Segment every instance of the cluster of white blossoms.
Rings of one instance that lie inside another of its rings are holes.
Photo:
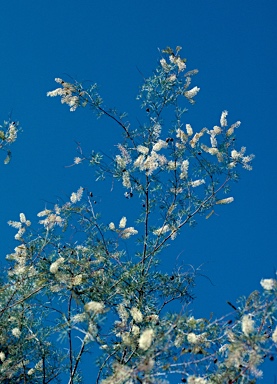
[[[187,336],[187,341],[191,344],[200,344],[207,341],[206,340],[207,334],[205,333],[200,334],[196,334],[193,332],[189,332]]]
[[[242,325],[241,323],[242,328],[242,332],[247,336],[249,336],[252,332],[253,334],[254,329],[254,325],[255,323],[253,319],[251,314],[247,314],[242,317]]]
[[[112,221],[109,225],[109,229],[113,231],[117,232],[122,239],[127,239],[133,235],[135,235],[139,232],[133,228],[135,227],[129,227],[125,228],[126,226],[127,221],[126,217],[122,217],[119,223],[119,229],[116,229],[115,225]]]
[[[13,143],[17,139],[17,135],[18,131],[16,124],[13,122],[9,124],[8,129],[5,135],[5,140],[9,143]]]
[[[277,288],[277,280],[270,278],[272,279],[262,279],[260,282],[261,286],[266,290],[273,290]]]
[[[220,205],[225,204],[229,204],[233,202],[234,200],[234,198],[233,197],[229,197],[227,198],[221,199],[217,201],[216,200],[216,204]]]
[[[44,225],[44,227],[48,230],[52,229],[55,225],[57,225],[61,227],[63,226],[64,220],[60,215],[61,213],[61,208],[57,205],[55,205],[54,210],[55,211],[47,209],[46,209],[38,213],[37,216],[40,217],[46,216],[46,218],[39,221],[40,224]]]
[[[77,165],[81,163],[84,159],[85,158],[75,157],[74,160],[74,164]]]
[[[163,148],[166,148],[168,145],[167,141],[159,140],[155,143],[154,142],[151,152],[150,151],[148,147],[141,145],[137,146],[137,152],[140,154],[134,162],[134,167],[137,168],[142,171],[146,170],[146,175],[150,175],[157,169],[161,166],[163,166],[167,164],[167,160],[165,156],[157,153],[159,151]]]
[[[27,248],[25,244],[22,244],[14,248],[15,252],[6,256],[6,259],[15,261],[16,263],[13,268],[9,270],[8,274],[11,276],[17,275],[17,276],[21,275],[29,276],[27,277],[33,276],[36,272],[36,271],[33,265],[28,265],[27,267],[27,259],[28,255]]]
[[[169,225],[167,224],[163,225],[160,229],[159,227],[158,229],[153,231],[154,234],[158,236],[159,236],[168,232],[172,230],[171,229]]]
[[[72,203],[74,204],[80,201],[82,197],[84,189],[85,188],[81,187],[76,191],[78,192],[73,192],[70,197],[71,204]]]
[[[234,129],[239,127],[242,122],[238,121],[232,125],[227,129],[226,127],[228,126],[227,119],[228,112],[226,110],[222,112],[220,119],[220,126],[214,126],[211,130],[204,128],[199,132],[195,133],[193,137],[190,139],[189,144],[191,148],[195,148],[198,143],[200,139],[206,132],[210,137],[211,146],[210,147],[203,143],[200,144],[200,148],[205,152],[213,156],[216,156],[218,161],[221,162],[223,161],[223,153],[219,150],[217,137],[225,132],[226,137],[230,136],[234,133]],[[252,168],[250,164],[253,159],[254,159],[254,155],[245,155],[246,148],[244,146],[238,151],[234,149],[231,152],[228,165],[228,168],[234,168],[238,163],[242,164],[243,168],[247,170],[251,170]],[[184,146],[188,141],[189,137],[193,136],[193,130],[190,124],[186,124],[186,134],[182,129],[178,128],[176,136],[182,143],[176,143],[177,148],[184,148]]]
[[[168,74],[167,82],[173,82],[175,81],[177,77],[176,73],[170,73],[172,70],[173,72],[176,67],[178,68],[178,73],[183,72],[186,67],[185,60],[180,58],[180,56],[172,54],[169,57],[169,64],[163,57],[160,61],[161,66],[165,73]],[[186,89],[189,87],[191,81],[191,77],[186,74],[185,75],[186,79],[185,90],[183,94],[189,101],[189,102],[194,103],[194,102],[193,98],[197,95],[200,90],[200,88],[196,86],[189,90]],[[191,74],[197,73],[197,71],[190,71]]]
[[[186,68],[186,65],[184,60],[183,60],[178,56],[176,56],[172,54],[172,55],[169,56],[169,60],[171,64],[173,64],[178,67],[178,71],[181,72]],[[167,73],[171,71],[172,67],[170,64],[169,65],[163,57],[160,61],[160,63],[164,71]]]
[[[131,379],[133,372],[132,368],[131,368],[126,365],[121,364],[117,362],[113,364],[113,374],[110,376],[101,381],[101,384],[119,384],[124,383],[128,384],[132,384],[135,382]]]
[[[148,328],[143,331],[139,339],[139,348],[145,351],[149,349],[152,343],[153,337],[154,336],[154,332],[152,328]]]
[[[178,69],[180,72],[184,70],[186,68],[186,64],[185,64],[184,60],[182,60],[179,56],[171,55],[169,57],[170,62],[176,65],[177,65]]]
[[[194,98],[200,90],[200,88],[196,86],[194,87],[190,90],[189,91],[185,91],[184,95],[185,95],[186,98],[190,100]]]
[[[25,215],[24,213],[20,213],[20,220],[19,222],[15,221],[8,221],[8,224],[14,228],[18,229],[18,231],[16,235],[15,234],[15,239],[19,241],[23,241],[22,237],[26,230],[26,227],[29,227],[31,224],[30,220],[27,220]]]
[[[136,307],[132,307],[130,310],[130,313],[133,319],[136,323],[141,323],[143,320],[143,316],[140,310]]]
[[[51,264],[49,270],[52,274],[56,274],[59,271],[60,265],[61,267],[65,260],[63,257],[61,257],[56,260],[56,261]]]
[[[86,304],[85,304],[84,308],[86,312],[93,312],[94,314],[98,314],[103,313],[105,306],[103,302],[91,301]]]
[[[17,327],[16,327],[12,329],[12,335],[17,338],[19,338],[21,336],[21,332],[19,328]]]
[[[61,102],[62,104],[66,104],[70,107],[70,111],[75,111],[80,105],[80,97],[84,96],[85,92],[83,91],[78,91],[78,89],[73,85],[59,78],[55,78],[56,82],[62,85],[62,88],[58,88],[52,91],[47,92],[47,96],[52,97],[61,96]]]

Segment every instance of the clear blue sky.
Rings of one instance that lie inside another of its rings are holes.
[[[136,125],[136,116],[140,115],[139,103],[134,99],[142,79],[137,67],[147,77],[155,67],[159,56],[158,48],[181,45],[189,69],[198,68],[200,72],[194,79],[194,84],[202,89],[185,118],[194,128],[211,127],[218,122],[222,110],[228,109],[230,123],[241,120],[242,124],[237,133],[239,144],[247,146],[248,153],[256,154],[253,172],[242,172],[241,182],[233,187],[235,203],[217,210],[217,215],[206,221],[202,220],[195,229],[185,229],[170,257],[176,259],[179,253],[186,264],[202,265],[202,273],[210,278],[199,277],[196,291],[197,299],[193,306],[196,316],[208,316],[212,311],[218,316],[230,310],[225,301],[235,302],[238,297],[259,288],[260,279],[273,277],[277,267],[276,250],[277,241],[276,224],[277,211],[276,198],[277,165],[276,158],[277,139],[276,126],[276,25],[277,1],[239,0],[170,0],[110,0],[104,1],[74,0],[11,0],[0,2],[0,41],[1,63],[0,79],[1,95],[1,120],[6,119],[9,113],[21,122],[24,131],[13,148],[13,159],[9,166],[1,166],[1,203],[0,210],[1,246],[1,263],[14,246],[14,231],[5,224],[9,220],[17,220],[19,212],[23,212],[35,223],[36,213],[44,209],[46,202],[56,202],[58,197],[66,198],[81,185],[96,191],[98,200],[103,202],[104,217],[116,204],[107,202],[105,194],[93,183],[93,172],[85,166],[67,168],[75,155],[76,141],[80,141],[87,150],[94,149],[111,153],[120,136],[116,127],[108,120],[97,121],[91,112],[82,109],[72,113],[56,99],[46,98],[46,92],[55,88],[54,78],[70,76],[81,81],[90,80],[99,84],[107,105],[129,113],[130,121]],[[272,362],[270,374],[262,382],[273,382],[274,365],[277,373],[277,362]],[[111,220],[115,220],[128,212],[120,212],[120,208],[113,208]]]

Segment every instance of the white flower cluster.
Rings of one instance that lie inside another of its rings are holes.
[[[243,168],[247,169],[248,170],[252,170],[252,168],[250,164],[249,163],[253,160],[254,156],[255,155],[252,155],[244,156],[246,149],[246,147],[242,147],[240,151],[234,150],[231,151],[231,160],[232,160],[229,165],[229,168],[233,168],[240,160],[242,162]]]
[[[39,221],[39,223],[44,225],[44,227],[48,230],[52,229],[55,225],[57,225],[61,227],[63,226],[64,220],[60,215],[61,213],[61,208],[57,205],[55,205],[54,210],[54,211],[47,209],[44,210],[38,213],[37,216],[40,217],[46,216],[46,218]]]
[[[26,230],[26,227],[29,227],[31,224],[30,220],[27,220],[25,215],[24,213],[20,213],[20,220],[19,222],[15,221],[8,221],[8,224],[14,228],[18,229],[18,231],[16,235],[15,234],[15,239],[19,241],[23,241],[22,237]]]
[[[149,349],[151,345],[153,339],[154,333],[153,329],[151,328],[149,328],[144,330],[139,339],[139,348],[145,351]]]
[[[220,126],[214,126],[213,129],[209,130],[207,128],[203,128],[200,132],[195,133],[193,137],[190,139],[189,144],[191,148],[195,148],[199,141],[202,136],[206,133],[210,136],[211,147],[209,147],[205,144],[201,142],[200,148],[205,152],[217,157],[218,162],[223,162],[224,156],[222,152],[218,147],[218,143],[217,136],[221,135],[224,130],[226,137],[230,136],[234,133],[234,129],[239,127],[241,123],[238,121],[232,125],[229,129],[226,130],[227,125],[228,125],[226,117],[228,113],[226,110],[222,112],[220,119]],[[228,157],[228,168],[234,168],[238,163],[242,164],[243,168],[247,170],[253,170],[250,163],[254,159],[254,155],[245,155],[246,148],[242,147],[239,152],[235,149],[231,150],[230,157]],[[189,137],[193,135],[193,130],[190,124],[186,124],[186,134],[182,129],[178,128],[176,131],[176,136],[181,142],[177,142],[176,145],[177,148],[184,149]],[[171,164],[171,169],[173,169],[173,164]]]
[[[9,124],[8,129],[6,133],[5,138],[6,142],[11,143],[15,142],[15,141],[17,137],[18,130],[16,124],[13,122]]]
[[[157,153],[160,149],[168,147],[166,146],[169,144],[162,140],[158,140],[153,146],[152,150],[149,155],[149,148],[145,147],[146,146],[138,145],[137,150],[140,154],[136,160],[134,162],[134,166],[135,168],[139,168],[141,171],[146,170],[146,175],[150,175],[160,166],[164,166],[167,162],[167,161],[166,157]]]
[[[166,224],[164,225],[160,228],[157,228],[159,229],[153,231],[154,234],[158,236],[159,236],[166,233],[167,232],[171,231],[171,229],[169,225]]]
[[[103,302],[91,301],[86,304],[85,304],[84,308],[86,312],[93,312],[94,314],[98,314],[103,313],[105,306]]]
[[[253,316],[249,314],[242,316],[242,332],[247,336],[249,336],[252,332],[253,334],[254,329],[254,325],[255,323],[252,317]]]
[[[193,332],[191,332],[187,335],[187,339],[190,344],[200,344],[206,341],[206,333],[198,334],[197,335]]]
[[[70,111],[74,111],[80,106],[80,102],[79,97],[84,95],[84,92],[78,92],[78,91],[75,86],[70,83],[66,82],[59,78],[55,78],[56,82],[62,85],[62,88],[58,88],[52,91],[47,92],[47,96],[52,97],[61,96],[61,102],[62,104],[66,104],[70,107]],[[77,92],[78,96],[76,94]]]
[[[76,203],[80,201],[82,197],[84,189],[85,188],[81,187],[76,191],[78,192],[73,192],[71,195],[70,199],[71,203],[75,204]]]
[[[200,88],[196,86],[194,87],[190,90],[189,91],[185,91],[185,93],[184,94],[187,99],[191,100],[197,95],[200,90]]]
[[[122,218],[119,223],[119,228],[121,229],[116,229],[115,225],[112,221],[109,225],[109,229],[113,231],[117,232],[122,239],[127,239],[133,235],[137,234],[139,232],[133,228],[135,227],[129,227],[125,228],[126,226],[127,221],[126,217],[122,217]]]
[[[234,200],[234,198],[233,197],[229,197],[227,198],[226,198],[216,201],[216,204],[229,204],[233,202]]]
[[[65,259],[62,257],[61,257],[56,260],[56,261],[51,264],[49,270],[52,274],[56,274],[58,271],[60,266],[64,263]]]
[[[186,65],[184,61],[185,60],[182,60],[179,56],[171,55],[169,57],[170,62],[176,65],[177,65],[179,72],[183,71],[186,67]]]
[[[35,269],[33,265],[26,266],[28,254],[27,248],[25,244],[22,244],[14,248],[15,252],[6,256],[7,260],[12,260],[16,262],[13,269],[10,269],[8,273],[10,277],[11,276],[18,275],[32,276],[36,273]]]
[[[143,320],[143,316],[140,310],[136,307],[132,307],[130,311],[131,315],[133,319],[136,323],[141,323]]]
[[[270,290],[269,291],[277,288],[277,281],[274,279],[262,279],[260,283],[262,287],[266,290]]]

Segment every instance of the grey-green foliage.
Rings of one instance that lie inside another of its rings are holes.
[[[88,88],[79,83],[69,83],[57,77],[60,88],[48,92],[48,96],[61,96],[61,102],[68,105],[73,112],[80,107],[90,107],[100,117],[109,117],[124,133],[112,160],[93,152],[86,157],[82,153],[74,159],[74,166],[86,161],[95,167],[98,180],[110,175],[122,185],[122,193],[126,198],[126,211],[119,223],[114,223],[111,216],[109,226],[100,221],[101,205],[95,208],[92,194],[82,187],[72,193],[69,201],[61,205],[57,204],[38,213],[40,226],[35,229],[21,212],[19,221],[8,222],[17,230],[15,237],[19,244],[8,258],[12,264],[2,279],[0,294],[0,368],[1,382],[19,383],[82,382],[82,359],[91,360],[85,369],[90,370],[96,383],[163,383],[178,379],[190,383],[253,383],[261,374],[259,367],[263,360],[274,353],[277,334],[275,327],[276,303],[276,281],[272,279],[262,280],[263,293],[255,292],[247,299],[243,299],[233,311],[220,319],[195,319],[189,310],[197,270],[177,266],[168,274],[159,270],[159,252],[173,253],[174,241],[185,225],[193,225],[200,214],[210,218],[219,205],[232,203],[233,197],[229,195],[232,181],[237,181],[239,166],[251,171],[252,155],[245,155],[246,147],[236,148],[235,133],[241,122],[228,125],[227,111],[223,111],[218,125],[195,132],[190,124],[184,120],[188,102],[192,104],[200,88],[191,86],[191,78],[197,71],[186,72],[186,61],[179,56],[180,46],[174,52],[170,47],[165,50],[157,68],[143,84],[138,97],[146,116],[144,124],[134,128],[127,122],[127,115],[105,107],[95,84]],[[128,203],[136,201],[141,210],[132,226],[128,225]],[[124,252],[127,241],[129,252]]]

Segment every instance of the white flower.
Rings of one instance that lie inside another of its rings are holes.
[[[168,170],[176,170],[177,168],[178,163],[176,161],[170,160],[169,162],[168,160],[167,166]]]
[[[260,282],[261,286],[266,290],[274,290],[272,289],[276,288],[276,280],[274,279],[262,279]]]
[[[194,148],[198,142],[199,140],[204,134],[207,130],[206,128],[203,128],[200,132],[196,133],[192,139],[190,140],[190,144],[192,148]]]
[[[181,165],[181,171],[180,178],[183,179],[187,177],[188,168],[189,166],[189,162],[188,160],[184,160]]]
[[[148,154],[149,150],[150,149],[146,147],[141,145],[138,145],[137,147],[137,151],[145,155]]]
[[[77,201],[78,203],[81,199],[83,194],[83,189],[84,191],[83,187],[80,187],[76,193],[74,191],[71,195],[70,200],[74,205]]]
[[[26,222],[26,218],[24,213],[20,213],[20,221],[21,223],[25,223]]]
[[[120,237],[124,239],[128,239],[129,237],[138,233],[138,231],[133,228],[135,227],[130,227],[125,229],[120,233]]]
[[[221,133],[222,131],[220,127],[219,126],[215,126],[214,125],[213,130],[210,131],[210,134],[215,135],[217,135]]]
[[[198,179],[200,180],[191,181],[190,184],[193,188],[197,187],[205,183],[205,180],[203,179]]]
[[[85,304],[84,308],[86,312],[93,312],[97,314],[100,313],[102,313],[104,309],[104,303],[101,302],[91,301],[89,303]]]
[[[175,81],[177,77],[176,74],[173,74],[169,76],[166,80],[166,81],[170,82],[174,82]]]
[[[128,171],[124,171],[126,172],[123,172],[122,182],[123,186],[127,188],[131,188],[131,186],[130,175]]]
[[[178,67],[179,72],[183,71],[186,67],[185,62],[178,56],[170,55],[169,58],[170,62],[177,65]]]
[[[6,358],[5,353],[1,351],[0,354],[0,361],[3,362],[4,362],[5,358]]]
[[[21,222],[11,221],[12,220],[8,221],[8,225],[12,226],[12,227],[17,229],[21,228],[22,224]]]
[[[41,217],[49,215],[52,211],[47,209],[46,209],[42,211],[37,214],[38,217]]]
[[[234,160],[238,160],[241,156],[240,152],[236,151],[237,150],[232,150],[231,152],[231,156]]]
[[[115,230],[115,225],[112,221],[109,225],[109,229],[111,230]]]
[[[170,229],[169,225],[165,224],[167,225],[165,225],[162,227],[158,229],[153,231],[154,234],[158,236],[167,232],[171,230]]]
[[[165,72],[169,72],[170,70],[170,66],[167,64],[165,59],[164,58],[160,60],[160,63]]]
[[[74,164],[78,165],[79,164],[83,161],[83,159],[79,157],[75,157],[74,160]]]
[[[129,314],[126,309],[124,304],[122,303],[117,306],[117,311],[119,316],[124,323],[128,318],[129,316]]]
[[[142,153],[134,162],[134,167],[140,167],[138,168],[143,169],[144,159],[145,161],[145,157]]]
[[[75,324],[80,322],[84,322],[87,318],[87,314],[85,313],[81,313],[74,315],[71,319],[71,323]]]
[[[122,218],[119,223],[119,228],[125,228],[127,221],[126,217],[122,217]]]
[[[53,274],[56,274],[57,273],[60,266],[61,265],[64,263],[65,259],[62,257],[61,257],[58,259],[50,265],[49,271]]]
[[[140,329],[137,325],[133,325],[132,328],[132,333],[135,335],[133,336],[138,336],[140,333]]]
[[[214,135],[211,135],[210,138],[211,144],[213,148],[216,148],[217,146],[217,141]]]
[[[192,332],[187,335],[187,339],[190,344],[197,344],[198,342],[198,336],[194,333]]]
[[[145,330],[144,330],[139,339],[139,348],[145,351],[148,350],[151,345],[154,333],[153,329],[147,329]]]
[[[83,277],[82,274],[79,274],[73,277],[71,282],[72,284],[72,286],[76,286],[81,284],[82,282]]]
[[[131,315],[133,318],[135,322],[139,323],[143,321],[143,316],[140,310],[136,307],[132,307],[130,311]]]
[[[234,201],[234,198],[232,197],[227,197],[229,198],[222,199],[217,201],[216,204],[228,204]]]
[[[175,62],[178,67],[178,69],[180,72],[184,70],[186,67],[185,62],[179,57],[178,56]]]
[[[230,128],[227,130],[226,134],[227,136],[231,136],[234,132],[234,129],[239,127],[241,123],[240,121],[235,122],[237,123],[232,124]]]
[[[166,141],[162,140],[159,139],[157,143],[153,146],[153,150],[157,152],[163,148],[165,148],[169,145],[168,144]]]
[[[224,110],[221,115],[220,122],[221,127],[223,127],[227,126],[227,122],[226,117],[228,115],[228,111],[226,110]]]
[[[36,369],[32,368],[28,370],[27,375],[29,375],[29,376],[35,373],[35,370]]]
[[[17,327],[15,328],[13,328],[12,331],[13,336],[16,336],[14,337],[19,338],[21,334],[21,332],[19,328]]]
[[[176,132],[177,132],[176,135],[177,138],[181,138],[180,139],[182,143],[186,143],[188,137],[187,136],[184,132],[184,131],[178,128]],[[193,134],[191,126],[188,124],[186,125],[191,128],[189,128],[189,129],[192,135],[192,132]]]
[[[191,136],[193,134],[193,130],[190,124],[186,124],[186,129],[188,136]]]
[[[254,331],[254,320],[253,320],[251,315],[247,314],[249,315],[244,315],[242,319],[242,329],[243,333],[247,336]]]
[[[185,97],[189,98],[187,99],[192,99],[193,97],[197,95],[197,94],[200,90],[200,87],[199,89],[196,85],[195,87],[188,91],[187,91],[184,93]]]

